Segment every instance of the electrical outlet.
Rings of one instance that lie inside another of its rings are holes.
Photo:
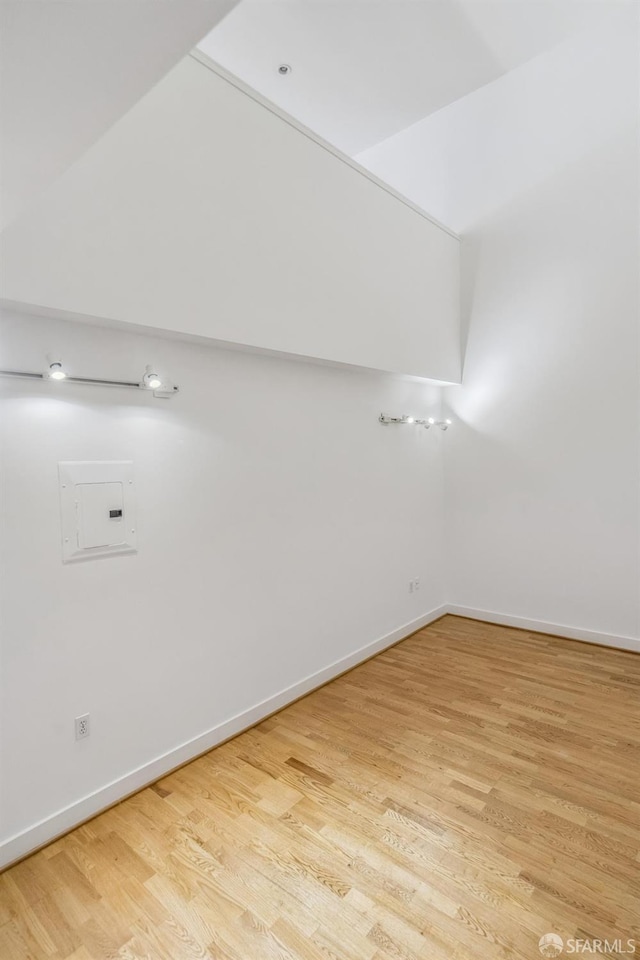
[[[90,735],[90,718],[89,713],[75,718],[75,739],[78,740],[86,738]]]
[[[420,589],[420,580],[421,579],[418,578],[414,579],[414,591],[419,591]]]

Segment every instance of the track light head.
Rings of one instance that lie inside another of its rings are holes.
[[[145,371],[143,378],[140,385],[146,389],[154,390],[159,389],[162,385],[162,379],[154,371],[152,365],[147,365]]]
[[[61,361],[57,360],[50,360],[48,357],[48,365],[45,371],[45,377],[54,380],[64,380],[67,376]]]

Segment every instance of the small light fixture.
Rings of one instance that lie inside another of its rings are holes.
[[[141,384],[142,388],[153,390],[159,389],[162,385],[162,380],[154,371],[151,365],[147,365]]]
[[[57,360],[54,360],[49,362],[45,375],[48,379],[57,380],[57,381],[64,380],[67,376],[61,361]]]
[[[278,74],[282,76],[287,76],[291,74],[292,70],[291,65],[284,63],[279,65],[278,70]]]
[[[379,422],[385,425],[394,424],[405,424],[421,426],[428,430],[433,426],[438,427],[445,432],[452,423],[451,419],[437,420],[432,417],[425,419],[406,415],[395,417],[381,413],[379,417]]]
[[[69,383],[102,387],[109,386],[124,388],[145,389],[151,392],[156,399],[165,399],[175,396],[180,388],[164,377],[157,374],[151,365],[147,365],[141,381],[120,380],[71,375],[66,371],[61,360],[53,358],[53,355],[46,355],[46,365],[41,372],[37,372],[21,370],[0,369],[0,377],[18,378],[45,382],[51,380],[60,381],[65,380]]]

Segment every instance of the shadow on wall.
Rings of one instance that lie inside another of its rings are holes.
[[[462,238],[460,247],[461,261],[460,324],[461,379],[464,379],[466,355],[473,310],[481,245],[481,240],[478,234],[469,234]]]

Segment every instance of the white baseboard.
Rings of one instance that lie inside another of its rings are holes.
[[[640,653],[640,639],[626,636],[621,636],[587,630],[582,628],[563,625],[480,609],[471,608],[455,604],[447,604],[446,612],[453,615],[500,625],[509,626],[530,631],[544,633],[570,639],[579,640],[590,643],[618,648]]]
[[[200,755],[257,723],[263,719],[439,618],[448,611],[443,605],[423,615],[279,692],[195,738],[156,758],[0,843],[0,870],[60,836],[126,797],[161,778],[177,767]]]

